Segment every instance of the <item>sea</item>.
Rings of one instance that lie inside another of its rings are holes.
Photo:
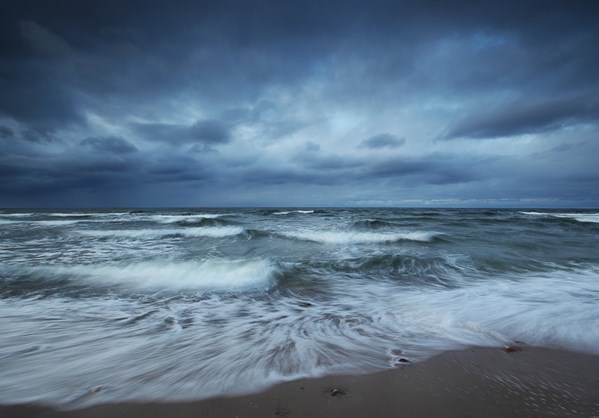
[[[46,210],[0,210],[0,404],[36,402],[68,408],[106,402],[188,400],[256,392],[283,381],[334,374],[363,374],[407,366],[445,351],[471,347],[542,346],[599,354],[599,213],[595,210],[270,208],[238,209],[182,209]]]

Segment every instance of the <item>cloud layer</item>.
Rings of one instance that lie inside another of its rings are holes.
[[[594,160],[599,150],[599,96],[598,11],[592,2],[453,2],[451,9],[441,2],[349,1],[314,2],[242,1],[194,2],[61,2],[23,1],[0,5],[0,206],[423,206],[599,206],[599,167]]]

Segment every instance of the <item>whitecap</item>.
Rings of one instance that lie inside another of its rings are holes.
[[[293,213],[305,214],[309,214],[314,213],[314,210],[291,210],[293,211],[288,211],[274,212],[273,215],[287,215]]]
[[[367,243],[378,243],[402,241],[404,240],[409,241],[429,242],[438,234],[433,232],[414,231],[389,233],[363,232],[335,231],[299,231],[295,232],[284,232],[282,235],[292,238],[329,244],[344,244]]]
[[[197,219],[213,219],[218,218],[223,216],[227,216],[227,214],[195,214],[191,215],[154,215],[147,217],[151,220],[161,223],[175,223],[181,221],[187,221]]]
[[[145,239],[156,239],[169,236],[203,237],[218,238],[238,235],[244,232],[244,228],[237,226],[223,226],[221,227],[204,227],[192,228],[170,229],[137,229],[115,230],[79,230],[75,233],[82,235],[96,237],[113,237],[122,238]]]
[[[66,277],[73,278],[100,285],[116,285],[121,287],[154,290],[238,290],[268,288],[274,285],[278,269],[270,261],[261,259],[252,260],[207,259],[200,261],[149,261],[125,264],[100,264],[69,266],[51,266],[34,268],[30,269],[30,273],[59,278]]]
[[[599,213],[557,213],[535,212],[519,212],[526,215],[539,216],[548,216],[560,218],[572,219],[581,222],[599,223]]]
[[[62,226],[74,224],[80,222],[79,220],[41,220],[37,221],[27,221],[34,224],[36,224],[48,226]]]

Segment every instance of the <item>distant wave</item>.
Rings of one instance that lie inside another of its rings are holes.
[[[290,210],[292,211],[288,211],[274,212],[273,215],[286,215],[294,213],[305,214],[309,214],[314,213],[314,210]]]
[[[78,230],[77,233],[83,235],[97,237],[124,237],[140,239],[153,239],[171,236],[206,237],[218,238],[238,235],[244,232],[243,227],[233,226],[225,226],[221,227],[205,227],[193,228],[171,229],[148,229],[110,230]]]
[[[26,221],[31,223],[38,224],[46,226],[62,226],[74,224],[75,224],[81,221],[78,220],[41,220],[37,221]]]
[[[207,226],[221,227],[229,225],[236,224],[236,222],[231,221],[221,218],[194,218],[192,219],[186,219],[174,222],[176,225],[184,227],[209,227]]]
[[[5,217],[28,217],[33,215],[33,213],[1,213],[0,216]]]
[[[559,213],[537,212],[527,212],[523,211],[519,212],[526,215],[537,216],[541,216],[561,218],[572,219],[581,222],[599,223],[599,213]]]
[[[182,221],[186,221],[204,219],[213,219],[217,218],[228,215],[224,214],[194,214],[192,215],[154,215],[147,217],[150,219],[157,222],[162,223],[176,223]]]
[[[307,231],[305,232],[283,232],[281,235],[288,237],[302,240],[318,242],[328,244],[343,244],[366,243],[378,243],[402,241],[404,240],[409,241],[429,242],[438,234],[433,232],[421,232],[421,231],[389,233],[361,232],[337,231]]]
[[[357,221],[353,222],[353,227],[357,228],[366,229],[376,229],[395,225],[394,223],[378,219],[366,219]]]
[[[82,220],[69,220],[65,219],[53,220],[30,220],[18,218],[13,220],[11,219],[0,219],[0,224],[11,224],[34,225],[40,225],[52,227],[53,226],[63,226],[75,224]]]
[[[185,289],[210,290],[237,290],[267,288],[274,284],[278,269],[269,260],[248,260],[209,259],[200,261],[150,261],[127,264],[97,264],[70,266],[52,266],[32,268],[28,272],[46,277],[57,278],[81,279],[101,285],[115,285],[127,288],[176,290]]]

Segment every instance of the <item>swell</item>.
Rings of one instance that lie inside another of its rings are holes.
[[[319,231],[292,231],[278,232],[277,235],[287,238],[297,240],[314,242],[324,244],[379,244],[390,243],[403,241],[430,242],[440,237],[440,234],[435,232],[421,231],[391,232],[373,232],[351,231],[338,230],[328,231],[321,230]]]
[[[238,223],[234,221],[221,218],[193,218],[191,219],[186,219],[175,221],[174,224],[183,227],[221,227],[233,225],[237,225]]]
[[[366,219],[355,221],[351,224],[352,228],[360,230],[365,229],[365,230],[387,228],[397,226],[397,223],[385,220],[378,219],[374,218],[375,219]]]

